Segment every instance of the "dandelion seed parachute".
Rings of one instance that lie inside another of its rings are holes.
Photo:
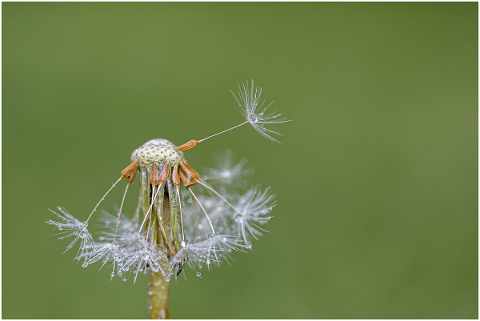
[[[49,209],[53,214],[57,215],[60,221],[47,220],[46,223],[54,226],[61,232],[57,234],[60,235],[59,239],[63,239],[72,236],[75,238],[67,247],[66,252],[74,246],[77,241],[81,240],[80,250],[88,249],[93,241],[92,235],[90,233],[87,228],[87,224],[78,220],[69,213],[62,207],[57,207],[58,211],[62,214],[59,214],[54,211]]]
[[[243,115],[246,119],[246,122],[250,123],[256,131],[267,139],[280,143],[278,140],[271,136],[271,134],[282,136],[282,134],[275,130],[268,128],[267,126],[289,122],[289,120],[280,119],[281,113],[275,114],[276,113],[265,114],[274,101],[265,106],[266,98],[260,104],[260,98],[262,91],[262,87],[255,86],[253,79],[252,79],[250,87],[247,81],[241,87],[238,83],[238,98],[231,89],[231,92],[238,104]]]
[[[247,164],[247,160],[244,158],[238,161],[236,161],[232,150],[227,150],[223,153],[218,155],[215,158],[216,168],[209,168],[205,170],[204,179],[206,181],[216,185],[223,186],[227,185],[231,186],[232,184],[241,186],[246,184],[244,178],[252,174],[253,170],[249,168],[244,168]]]

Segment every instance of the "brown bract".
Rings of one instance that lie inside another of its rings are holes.
[[[182,145],[176,148],[176,151],[182,151],[190,149],[196,146],[199,142],[199,141],[193,139]]]
[[[121,175],[120,179],[121,179],[129,177],[128,182],[128,186],[134,180],[138,167],[138,161],[136,158],[132,163],[125,168],[121,173]]]

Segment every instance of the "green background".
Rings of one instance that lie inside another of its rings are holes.
[[[129,161],[131,151],[152,138],[166,138],[178,145],[194,138],[199,139],[243,121],[229,90],[251,77],[264,88],[263,97],[293,122],[281,126],[283,144],[271,143],[246,126],[203,143],[185,154],[190,164],[199,170],[213,165],[213,155],[228,148],[248,159],[256,174],[248,179],[274,188],[279,200],[267,229],[272,232],[254,243],[252,253],[234,253],[235,263],[217,268],[197,279],[192,271],[172,284],[170,311],[173,318],[477,318],[477,3],[3,3],[3,106],[2,305],[4,318],[143,318],[147,316],[146,276],[124,282],[117,278],[110,281],[110,269],[83,268],[73,262],[75,250],[61,255],[68,242],[55,240],[53,228],[43,223],[54,216],[46,209],[61,205],[83,221]],[[101,206],[108,211],[120,203],[123,187],[116,188]],[[131,191],[127,211],[134,209],[137,195]]]

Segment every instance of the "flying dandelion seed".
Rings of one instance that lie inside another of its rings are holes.
[[[247,83],[240,87],[238,103],[246,120],[238,125],[200,140],[192,140],[178,147],[166,139],[152,139],[133,151],[130,164],[121,173],[120,177],[104,195],[84,222],[79,221],[64,209],[59,207],[57,215],[60,220],[46,222],[60,231],[59,238],[74,237],[73,241],[67,246],[67,251],[79,242],[79,249],[75,258],[85,267],[98,262],[101,267],[108,266],[112,269],[111,277],[118,276],[124,280],[132,275],[135,282],[138,274],[150,272],[149,301],[150,318],[169,318],[168,299],[171,277],[176,278],[187,265],[194,270],[196,276],[200,277],[203,270],[208,270],[225,262],[231,263],[231,252],[251,250],[252,246],[251,239],[256,239],[265,231],[262,226],[271,218],[270,213],[275,205],[275,196],[269,187],[262,189],[258,184],[243,194],[232,191],[236,182],[252,172],[244,167],[247,161],[234,162],[231,157],[232,152],[227,152],[224,160],[219,163],[220,168],[209,170],[204,178],[187,163],[183,152],[212,137],[249,123],[264,137],[277,142],[270,134],[281,135],[266,126],[288,122],[279,119],[280,114],[264,115],[271,103],[264,108],[265,100],[259,104],[262,88],[254,86],[253,79],[250,88]],[[100,218],[104,229],[96,241],[87,228],[89,221],[109,192],[125,177],[127,182],[119,210],[115,215],[106,213]],[[140,184],[140,192],[138,205],[132,218],[126,217],[122,211],[129,186],[137,176]]]

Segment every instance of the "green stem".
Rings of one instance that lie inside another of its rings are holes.
[[[149,319],[170,319],[168,308],[170,288],[170,282],[166,281],[162,271],[154,272],[152,270],[151,275],[148,293],[150,297],[150,310]],[[156,226],[156,237],[155,241],[157,245],[163,247],[165,242],[163,238],[165,231],[162,231],[162,223],[157,219],[160,217],[170,217],[170,209],[168,197],[164,194],[162,189],[162,195],[156,196],[163,199],[162,207],[155,206],[156,213],[151,214],[154,221],[157,222]],[[162,260],[160,263],[164,271],[168,273],[168,262]],[[166,240],[166,244],[170,241]]]
[[[149,319],[170,319],[168,308],[170,287],[170,282],[166,282],[164,277],[161,271],[160,271],[156,273],[151,272],[151,278],[149,290],[150,298],[150,310]]]

